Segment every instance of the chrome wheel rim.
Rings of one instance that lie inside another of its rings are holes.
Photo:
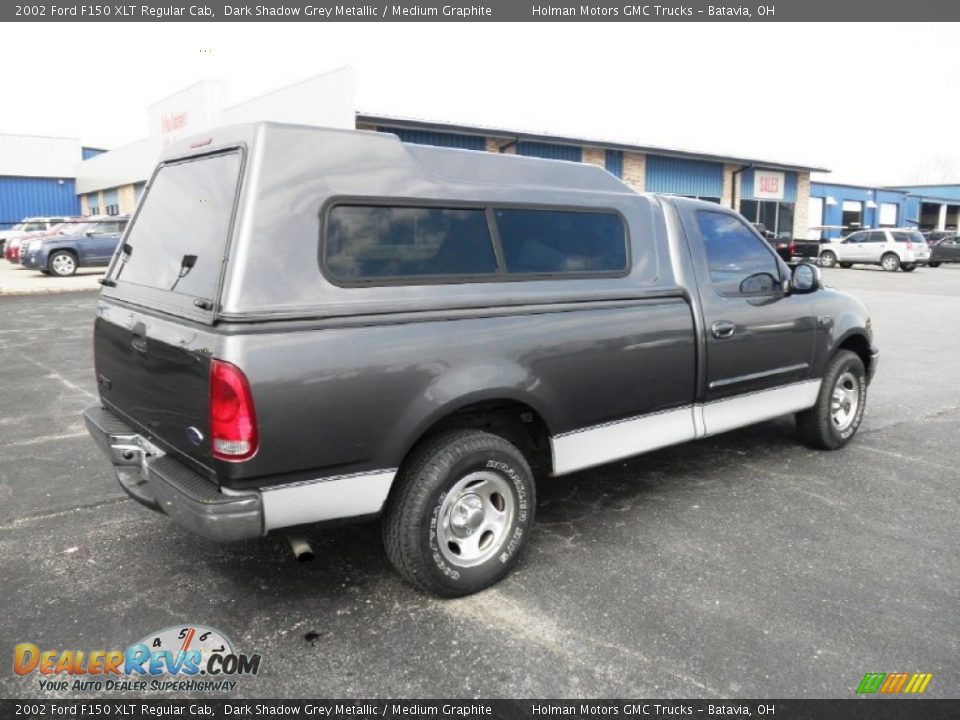
[[[892,257],[889,256],[883,259],[883,267],[887,270],[891,270],[895,269],[896,265],[896,260]]]
[[[821,264],[831,268],[835,262],[835,258],[832,253],[825,253],[821,258]]]
[[[69,274],[73,271],[75,264],[71,256],[67,255],[58,255],[53,260],[52,265],[55,272],[60,275]]]
[[[844,371],[837,380],[834,387],[831,400],[831,419],[836,431],[843,432],[850,428],[856,418],[861,401],[860,392],[861,384],[859,379],[850,371]]]
[[[456,567],[471,567],[481,564],[497,554],[504,545],[515,514],[515,504],[510,485],[502,475],[488,471],[479,471],[468,474],[457,482],[443,500],[437,522],[437,539],[439,548],[445,559]]]

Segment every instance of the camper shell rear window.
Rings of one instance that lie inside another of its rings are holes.
[[[242,166],[242,156],[239,149],[160,165],[154,176],[106,280],[120,288],[132,286],[211,303],[216,297],[230,233]]]

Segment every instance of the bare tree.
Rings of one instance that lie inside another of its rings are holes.
[[[909,184],[940,184],[955,183],[960,184],[960,155],[938,155],[923,157],[917,161],[909,177]]]

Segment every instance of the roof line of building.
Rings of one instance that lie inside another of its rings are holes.
[[[430,130],[488,137],[496,137],[516,141],[527,140],[537,142],[551,142],[559,144],[588,146],[690,159],[737,163],[743,165],[782,170],[796,170],[829,173],[830,169],[791,163],[668,148],[649,145],[643,145],[587,138],[461,124],[420,120],[413,118],[356,112],[356,120],[360,122],[409,129]]]

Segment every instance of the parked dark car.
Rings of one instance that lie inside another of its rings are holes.
[[[21,249],[21,264],[28,268],[36,269],[43,273],[59,276],[69,276],[74,274],[78,268],[89,267],[103,267],[108,265],[119,243],[129,218],[125,216],[112,216],[97,219],[71,227],[66,234],[59,234],[33,238],[27,241]]]
[[[819,268],[803,263],[790,270],[741,215],[712,203],[662,195],[638,195],[600,166],[405,144],[392,135],[269,124],[226,127],[167,148],[103,284],[94,327],[94,354],[100,403],[84,412],[87,427],[114,467],[122,488],[136,500],[209,539],[234,540],[329,520],[381,517],[385,550],[396,568],[415,587],[447,597],[475,592],[499,580],[515,565],[530,537],[536,504],[535,478],[566,474],[788,414],[795,414],[801,438],[815,448],[836,449],[848,443],[859,427],[878,358],[866,307],[851,296],[821,286]]]
[[[942,239],[953,236],[957,234],[957,230],[931,230],[922,232],[922,235],[927,242],[928,246],[932,247]]]
[[[944,263],[960,263],[960,236],[956,235],[950,235],[940,239],[930,248],[931,252],[930,259],[928,263],[929,267],[937,267]]]

